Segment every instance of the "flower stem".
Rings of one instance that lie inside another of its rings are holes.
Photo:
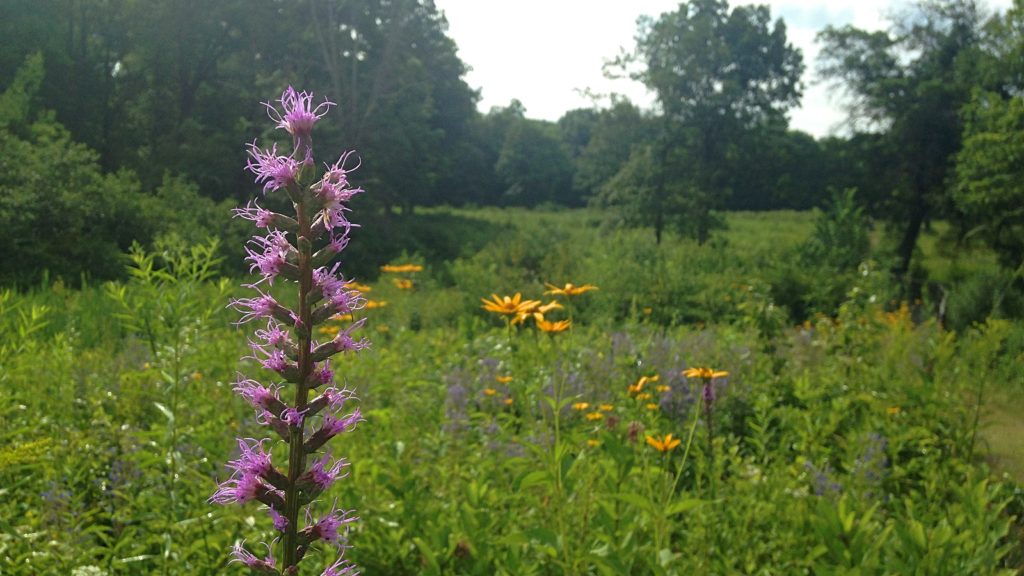
[[[301,413],[308,403],[308,389],[307,380],[312,371],[311,343],[312,333],[312,315],[310,302],[308,297],[312,289],[311,241],[311,219],[305,202],[295,203],[299,230],[297,236],[299,278],[298,311],[301,329],[297,330],[298,348],[298,381],[296,385],[294,408]],[[285,491],[285,517],[287,521],[283,545],[283,567],[285,571],[296,566],[299,560],[298,547],[299,494],[296,486],[298,478],[305,470],[304,427],[301,423],[297,426],[291,426],[289,444],[288,485]]]

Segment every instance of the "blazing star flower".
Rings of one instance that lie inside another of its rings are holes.
[[[353,516],[353,510],[338,510],[335,504],[329,513],[315,523],[311,523],[311,515],[307,509],[307,522],[311,524],[303,532],[310,542],[321,540],[331,543],[340,548],[345,548],[346,539],[343,532],[347,530],[347,525],[359,519]]]
[[[292,158],[287,156],[278,155],[275,143],[270,150],[264,150],[258,147],[255,143],[250,144],[248,153],[250,157],[246,167],[250,171],[256,175],[255,182],[264,184],[264,194],[294,185],[298,174],[301,168],[301,164]]]
[[[357,519],[352,511],[331,510],[328,515],[300,530],[298,514],[304,506],[308,520],[317,496],[345,474],[347,460],[316,453],[335,435],[352,430],[362,419],[359,409],[347,408],[354,395],[349,389],[328,388],[310,402],[309,395],[333,382],[330,357],[341,352],[356,352],[369,346],[367,339],[353,336],[365,323],[365,318],[354,321],[344,330],[332,329],[333,340],[320,345],[312,338],[332,316],[351,314],[365,306],[365,300],[330,261],[348,246],[350,228],[347,201],[364,190],[353,186],[348,179],[358,165],[349,165],[354,152],[346,152],[315,181],[311,130],[334,103],[314,104],[313,95],[288,88],[279,99],[283,111],[267,102],[268,116],[294,137],[291,154],[280,153],[276,144],[267,149],[249,143],[246,167],[266,193],[284,188],[295,209],[294,217],[265,210],[253,201],[233,213],[268,231],[265,236],[254,236],[245,247],[250,270],[261,278],[249,285],[258,295],[232,300],[229,306],[242,313],[238,325],[256,319],[267,319],[266,328],[256,329],[250,342],[251,355],[261,366],[277,373],[283,383],[267,385],[240,376],[233,389],[256,409],[256,421],[274,430],[288,447],[288,470],[278,470],[266,445],[269,439],[238,438],[239,455],[227,464],[233,475],[218,485],[209,502],[219,504],[259,502],[267,506],[274,529],[280,532],[281,569],[272,554],[260,559],[238,543],[233,550],[234,559],[259,574],[300,574],[299,564],[313,541],[323,540],[344,548],[346,527]],[[257,286],[263,282],[272,283],[276,280],[294,283],[298,293],[296,310],[287,309]],[[353,576],[359,573],[351,562],[339,559],[322,574],[329,576]],[[319,426],[307,426],[315,416]]]
[[[278,574],[276,567],[276,560],[273,556],[268,545],[264,544],[267,548],[268,552],[267,558],[261,559],[249,552],[244,547],[244,541],[235,545],[232,551],[233,558],[230,562],[240,562],[256,572],[262,572],[270,574]]]
[[[322,572],[321,576],[358,576],[359,574],[357,567],[348,560],[340,557],[338,560]]]

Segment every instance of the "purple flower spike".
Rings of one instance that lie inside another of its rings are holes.
[[[312,128],[335,105],[327,99],[316,105],[312,94],[287,87],[277,105],[265,104],[270,118],[293,137],[291,153],[280,152],[276,143],[267,148],[248,143],[246,167],[266,194],[283,188],[295,211],[282,214],[266,210],[253,200],[233,213],[267,231],[249,240],[245,247],[247,263],[259,279],[244,286],[257,292],[250,297],[231,300],[229,306],[242,314],[236,325],[266,318],[266,327],[253,330],[250,359],[274,373],[275,382],[268,385],[240,376],[232,388],[255,409],[257,423],[274,431],[279,439],[238,438],[238,455],[227,463],[232,475],[218,486],[208,502],[219,504],[243,504],[255,501],[265,505],[274,529],[281,534],[272,545],[279,546],[279,561],[270,553],[262,559],[238,544],[233,549],[234,562],[244,563],[255,574],[296,575],[302,573],[299,565],[315,541],[326,541],[344,550],[349,523],[357,521],[354,511],[339,511],[336,506],[316,523],[310,517],[321,493],[347,474],[348,461],[319,451],[334,436],[351,430],[362,420],[361,412],[348,403],[356,397],[349,389],[334,389],[330,358],[341,352],[356,352],[370,345],[366,339],[352,336],[367,320],[360,317],[330,341],[319,345],[313,338],[314,328],[337,313],[351,313],[364,308],[367,302],[359,292],[345,287],[348,282],[333,259],[348,246],[350,229],[348,201],[364,191],[351,183],[349,177],[360,165],[354,152],[346,152],[318,178],[312,150]],[[259,287],[263,284],[291,284],[292,292],[283,301],[295,303],[291,310]],[[356,565],[340,557],[322,573],[327,576],[357,576]],[[280,449],[282,460],[283,469],[274,466],[274,453]],[[301,526],[303,509],[307,520],[305,528]]]

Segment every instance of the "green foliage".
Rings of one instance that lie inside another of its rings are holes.
[[[1024,171],[1024,102],[1019,97],[1004,99],[995,94],[978,93],[965,111],[967,118],[963,148],[957,156],[957,185],[953,194],[953,200],[957,208],[965,215],[968,225],[974,228],[969,235],[980,235],[997,253],[1004,266],[1024,274]]]
[[[1008,574],[1018,568],[1021,497],[1014,481],[986,478],[978,389],[994,392],[1013,382],[1020,356],[1020,323],[997,322],[954,336],[931,321],[914,323],[909,309],[883,309],[887,275],[869,268],[832,316],[793,329],[779,314],[758,275],[783,246],[794,250],[815,228],[806,214],[734,216],[727,243],[700,246],[680,238],[656,247],[648,231],[606,228],[597,212],[485,211],[428,214],[443,228],[477,218],[486,241],[447,262],[408,258],[426,265],[410,290],[400,290],[387,275],[372,283],[368,297],[387,304],[366,311],[373,349],[337,362],[337,381],[357,388],[367,421],[346,439],[352,474],[338,485],[339,506],[358,508],[361,520],[348,553],[369,574],[530,574],[855,573]],[[134,250],[129,281],[72,293],[56,282],[26,294],[0,293],[0,351],[0,389],[0,570],[14,574],[228,574],[227,551],[240,538],[253,542],[275,537],[262,511],[213,507],[206,502],[234,449],[230,438],[255,434],[252,411],[230,391],[246,339],[224,307],[230,289],[217,276],[217,247],[164,240],[155,251]],[[566,301],[574,330],[551,337],[521,326],[508,339],[504,324],[479,308],[479,298],[495,292],[542,298],[543,281],[598,284],[599,289]],[[711,366],[731,372],[717,391],[712,438],[699,401],[702,383],[679,375],[692,366]],[[662,455],[644,441],[671,433],[683,443]],[[660,378],[644,387],[650,399],[627,392],[643,376]]]

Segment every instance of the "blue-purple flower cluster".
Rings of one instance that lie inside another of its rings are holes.
[[[281,534],[282,562],[274,557],[272,546],[264,544],[267,553],[261,558],[237,543],[232,559],[249,567],[254,573],[297,575],[297,566],[311,545],[321,540],[338,548],[340,558],[323,572],[323,576],[358,575],[357,567],[343,557],[348,526],[358,519],[352,510],[339,510],[336,504],[315,520],[313,507],[334,482],[348,474],[349,461],[334,457],[324,447],[335,436],[352,430],[362,419],[353,390],[335,387],[330,357],[341,352],[357,352],[369,346],[366,339],[353,336],[366,320],[355,321],[327,343],[312,340],[313,328],[337,314],[351,314],[364,308],[365,301],[330,261],[346,247],[352,227],[346,216],[348,201],[363,190],[350,184],[352,151],[344,154],[316,179],[311,132],[314,125],[334,104],[326,100],[315,107],[312,94],[288,88],[279,99],[283,111],[267,103],[269,118],[293,137],[292,154],[281,154],[275,144],[268,149],[250,143],[248,167],[265,194],[284,191],[294,206],[295,216],[274,213],[252,202],[234,213],[268,232],[252,238],[246,248],[250,270],[261,277],[249,286],[257,295],[232,301],[231,306],[243,314],[238,324],[266,320],[266,325],[254,330],[250,358],[274,375],[271,384],[240,376],[233,389],[255,409],[258,422],[274,431],[279,438],[238,438],[238,457],[226,464],[232,475],[218,486],[210,501],[219,504],[258,502],[265,505],[274,527]],[[298,304],[292,309],[258,286],[270,286],[279,279],[298,285]],[[288,446],[288,468],[276,468],[272,455],[275,443]]]

